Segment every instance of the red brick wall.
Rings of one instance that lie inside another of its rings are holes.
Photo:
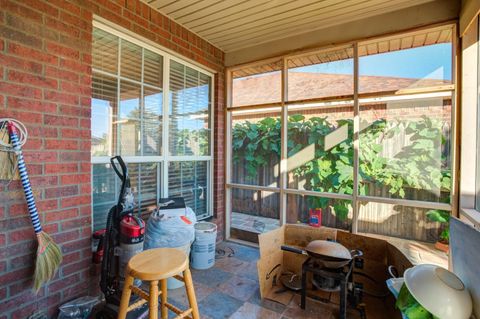
[[[24,0],[20,1],[0,0],[0,117],[13,117],[25,123],[29,131],[28,141],[24,148],[25,157],[44,227],[62,247],[64,259],[59,272],[51,283],[41,289],[36,297],[31,291],[34,256],[36,245],[20,183],[0,181],[0,318],[26,318],[36,311],[46,311],[51,317],[61,303],[88,293],[90,289],[98,285],[96,278],[90,276],[91,196],[90,137],[91,97],[91,46],[92,18],[94,14],[109,20],[184,56],[219,72],[215,80],[215,201],[214,205],[216,220],[222,230],[224,225],[223,182],[223,93],[223,52],[137,0],[61,1]]]

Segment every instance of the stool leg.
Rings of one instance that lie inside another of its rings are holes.
[[[167,299],[167,279],[162,279],[160,283],[161,283],[161,309],[162,319],[168,319],[168,308],[166,307]]]
[[[125,280],[120,304],[119,309],[118,319],[125,319],[127,314],[127,310],[128,308],[131,295],[131,285],[132,287],[135,278],[127,274]]]
[[[149,319],[158,319],[158,281],[151,281],[150,283],[149,296]]]
[[[199,310],[198,312],[198,307],[195,294],[194,289],[193,283],[190,270],[188,268],[183,272],[186,289],[187,295],[189,302],[190,306],[192,309],[192,315],[193,319],[200,319]]]

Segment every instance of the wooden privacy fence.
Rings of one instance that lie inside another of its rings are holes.
[[[441,121],[441,133],[432,139],[436,144],[441,146],[427,165],[445,171],[450,169],[451,157],[451,98],[440,98],[412,103],[406,102],[373,103],[368,105],[362,105],[362,119],[366,121],[367,125],[381,119],[388,121],[394,121],[400,119],[407,121],[419,120],[423,118],[434,119]],[[438,223],[429,221],[426,216],[427,209],[407,207],[396,205],[375,203],[371,202],[360,204],[358,227],[359,231],[380,234],[424,241],[436,241],[443,226]],[[236,212],[277,219],[279,218],[279,194],[275,193],[238,189],[234,189],[232,196],[232,210]],[[234,161],[232,172],[232,182],[239,184],[279,187],[279,158],[273,151],[268,163],[257,169],[254,175],[248,173],[245,159]],[[406,156],[415,151],[407,148],[412,142],[405,126],[400,126],[395,134],[385,139],[380,138],[375,142],[383,147],[378,155],[388,159],[393,159],[405,150],[402,156]],[[289,194],[287,198],[287,223],[305,222],[308,220],[309,202],[307,197]],[[429,191],[402,186],[405,194],[402,198],[414,200],[436,202],[448,199],[449,193],[443,192],[438,188]],[[316,108],[312,110],[302,110],[294,113],[303,114],[307,120],[314,116],[327,117],[332,122],[346,117],[345,112],[354,110],[350,106],[346,108],[330,109]],[[344,229],[350,229],[352,214],[351,208],[347,220],[338,220],[332,207],[322,207],[323,211],[322,221],[323,225]],[[368,183],[369,190],[367,195],[385,198],[392,197],[388,187],[373,183]],[[242,123],[246,121],[255,123],[269,116],[275,117],[279,114],[259,114],[235,116],[232,123]],[[304,189],[306,180],[289,172],[288,179],[288,188],[295,189]],[[429,174],[428,169],[419,164],[419,175]],[[362,150],[362,131],[360,137],[360,153]]]
[[[428,220],[426,216],[427,209],[379,203],[370,202],[360,204],[358,227],[359,232],[371,233],[430,242],[436,242],[443,227],[439,223]],[[232,211],[257,216],[279,219],[279,194],[270,192],[239,189],[234,189],[232,193]],[[306,223],[308,219],[308,212],[311,207],[306,196],[287,194],[287,223]],[[347,220],[341,220],[336,217],[333,207],[321,207],[323,211],[322,218],[322,225],[342,229],[351,230],[352,214],[351,208]],[[418,195],[412,198],[426,200],[428,193],[411,189],[406,192]],[[386,193],[385,188],[374,186],[381,193]]]
[[[426,216],[427,209],[377,203],[362,203],[360,206],[358,228],[360,232],[372,233],[417,240],[433,242],[437,240],[443,226],[438,223],[429,221]],[[232,211],[241,213],[277,219],[279,218],[279,194],[270,192],[239,189],[234,189],[232,195]],[[279,158],[272,156],[268,164],[258,169],[254,176],[249,175],[245,167],[245,160],[234,163],[232,173],[232,179],[233,183],[254,185],[278,187],[279,177]],[[304,223],[308,221],[308,212],[310,208],[308,201],[307,197],[289,194],[287,198],[287,222],[292,223],[300,222]],[[414,200],[436,202],[449,197],[449,192],[441,192],[439,188],[431,191],[403,187],[405,194],[404,198]],[[334,210],[330,207],[321,207],[323,210],[322,225],[344,229],[350,229],[352,214],[351,210],[346,220],[341,220],[336,217]],[[386,158],[393,158],[400,148],[409,145],[409,140],[402,131],[398,136],[383,144],[382,156]],[[369,191],[368,195],[386,198],[392,197],[387,187],[373,183],[369,183]],[[294,189],[300,189],[305,180],[295,176],[290,172],[288,176],[288,187]],[[441,152],[443,159],[443,163],[450,163],[450,140],[448,139],[443,143]],[[450,124],[446,122],[442,128],[445,136],[450,136]]]

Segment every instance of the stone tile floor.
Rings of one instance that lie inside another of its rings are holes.
[[[300,309],[298,296],[287,306],[271,301],[260,299],[256,263],[259,258],[259,251],[255,248],[230,242],[224,242],[216,246],[226,252],[225,256],[217,259],[214,267],[207,270],[192,270],[192,274],[201,318],[210,319],[221,319],[225,318],[238,319],[242,318],[249,319],[260,318],[264,319],[323,318],[328,319],[333,318],[332,313],[324,309],[316,309],[314,302],[307,302],[307,310]],[[169,291],[169,301],[178,307],[185,308],[188,303],[184,287]],[[232,248],[235,254],[229,257]],[[175,317],[171,312],[171,318]]]

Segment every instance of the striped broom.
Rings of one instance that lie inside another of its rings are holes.
[[[8,122],[7,126],[13,148],[16,154],[19,172],[25,195],[30,216],[38,242],[34,279],[34,289],[36,293],[45,282],[49,281],[55,274],[62,260],[62,254],[59,247],[47,233],[43,231],[32,191],[31,186],[23,156],[21,146],[17,134],[17,130],[13,122]]]

